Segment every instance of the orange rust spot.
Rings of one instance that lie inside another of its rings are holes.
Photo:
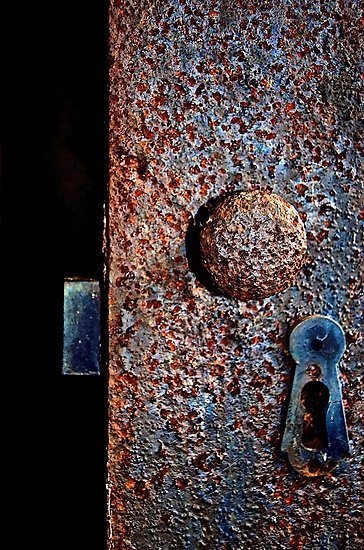
[[[207,451],[203,451],[193,459],[192,460],[193,464],[199,469],[203,471],[210,471],[212,466],[209,464],[207,464],[207,459],[209,458],[209,454]]]
[[[304,196],[307,191],[308,191],[308,187],[306,185],[302,184],[298,184],[296,187],[296,189],[299,195]]]
[[[175,482],[178,488],[185,489],[189,484],[188,480],[184,478],[177,478]]]
[[[241,388],[239,379],[236,377],[234,377],[227,385],[227,389],[232,396],[234,397],[240,394]]]
[[[117,423],[115,429],[116,432],[118,437],[123,441],[131,441],[134,437],[134,427],[129,423]]]

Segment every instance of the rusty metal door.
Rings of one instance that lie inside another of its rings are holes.
[[[110,171],[107,239],[109,320],[109,468],[110,516],[109,547],[114,550],[241,549],[359,550],[364,547],[361,455],[362,375],[360,368],[360,224],[363,218],[361,193],[360,42],[361,7],[357,1],[179,0],[112,0],[110,10]],[[185,238],[199,209],[210,199],[235,190],[270,190],[294,205],[305,225],[308,241],[307,258],[293,285],[276,295],[262,300],[240,301],[214,293],[192,271]],[[298,318],[316,314],[327,315],[340,322],[345,332],[347,348],[340,365],[351,452],[330,475],[310,479],[298,474],[280,450],[294,367],[288,348],[289,330]]]

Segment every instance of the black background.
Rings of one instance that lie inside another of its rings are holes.
[[[3,352],[2,356],[4,416],[3,452],[7,465],[3,472],[10,485],[9,501],[5,503],[16,528],[7,529],[11,548],[106,549],[106,465],[107,423],[106,374],[104,366],[101,377],[61,376],[63,277],[72,275],[102,278],[102,248],[103,206],[107,182],[107,2],[65,1],[60,2],[14,3],[1,18],[2,33],[1,92],[1,188]]]

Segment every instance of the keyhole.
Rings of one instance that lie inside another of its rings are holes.
[[[326,385],[318,381],[313,381],[307,383],[302,390],[301,399],[305,409],[304,421],[302,437],[302,445],[307,448],[314,450],[327,448],[328,444],[328,440],[326,422],[326,412],[330,394]]]

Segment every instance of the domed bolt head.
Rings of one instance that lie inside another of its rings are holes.
[[[295,208],[284,199],[272,193],[256,190],[248,192],[240,191],[222,198],[212,210],[200,233],[201,259],[213,282],[223,294],[242,300],[261,299],[278,293],[292,284],[304,261],[307,248],[307,240],[304,226]]]

